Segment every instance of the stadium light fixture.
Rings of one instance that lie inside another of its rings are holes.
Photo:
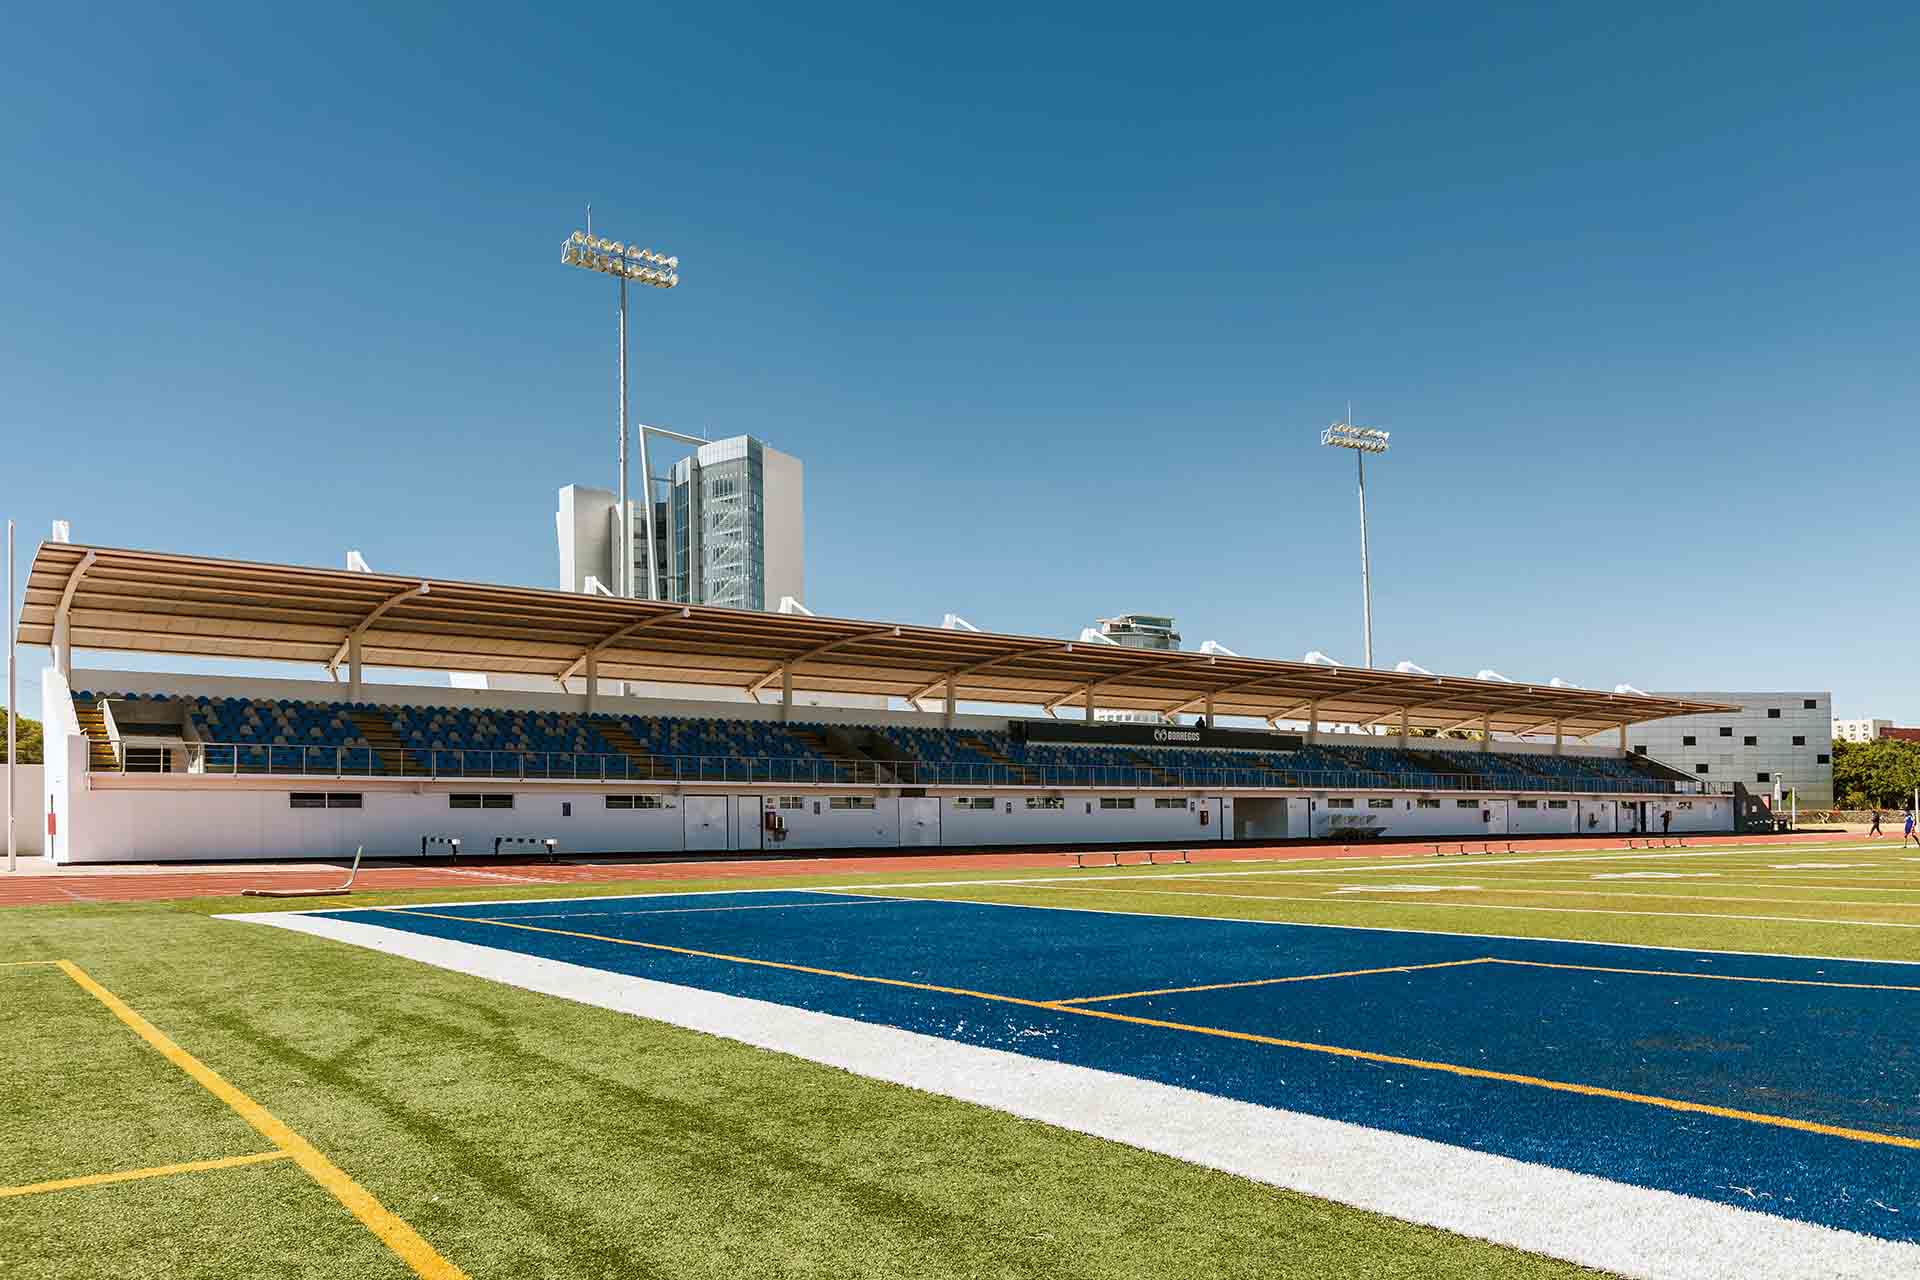
[[[616,557],[618,595],[637,597],[633,559],[633,541],[628,494],[629,393],[626,285],[630,282],[660,289],[672,289],[679,284],[679,258],[618,241],[610,241],[592,234],[590,205],[586,230],[575,230],[562,242],[562,264],[614,277],[619,281],[619,498],[621,546]],[[659,599],[656,541],[646,430],[641,431],[639,442],[640,461],[643,478],[642,502],[646,549],[646,598]]]
[[[1368,554],[1364,478],[1364,457],[1368,454],[1384,454],[1388,451],[1390,432],[1357,426],[1351,422],[1351,408],[1350,403],[1345,418],[1323,429],[1321,441],[1322,446],[1349,449],[1355,453],[1359,488],[1361,566],[1362,570],[1364,666],[1369,669],[1373,668],[1372,651],[1370,571]]]

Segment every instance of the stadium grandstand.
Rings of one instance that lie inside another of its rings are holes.
[[[61,863],[330,856],[362,845],[373,856],[420,855],[457,837],[466,851],[490,852],[498,840],[553,839],[569,854],[1404,837],[1468,838],[1734,829],[1734,797],[1626,748],[1625,726],[1724,708],[1671,698],[681,604],[48,542],[32,562],[17,639],[54,650],[44,681],[49,856]],[[74,669],[75,650],[312,665],[312,680]],[[543,678],[551,692],[368,683],[368,668]],[[630,686],[706,690],[711,697],[631,697]],[[887,703],[887,707],[807,705],[808,693]],[[1099,721],[1096,712],[1155,712],[1165,723]]]

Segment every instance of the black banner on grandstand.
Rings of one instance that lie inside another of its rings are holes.
[[[1301,735],[1242,729],[1203,727],[1196,725],[1150,724],[1094,721],[1044,720],[1011,722],[1010,730],[1015,738],[1031,742],[1054,742],[1091,744],[1282,750],[1297,750],[1304,744]]]

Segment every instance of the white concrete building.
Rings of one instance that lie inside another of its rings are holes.
[[[744,434],[702,445],[670,468],[665,499],[654,503],[656,574],[661,600],[757,610],[775,610],[784,596],[804,601],[804,470],[801,461]],[[572,484],[559,490],[556,524],[560,587],[577,592],[601,588],[617,595],[615,558],[622,527],[616,494],[597,488]],[[646,597],[646,532],[632,503],[636,589],[632,595]]]
[[[1742,784],[1751,792],[1770,796],[1776,784],[1796,792],[1801,809],[1831,806],[1833,795],[1831,694],[1825,691],[1660,693],[1653,696],[1739,705],[1739,712],[1684,716],[1633,725],[1627,731],[1628,751],[1646,755],[1712,784]]]
[[[1865,742],[1874,740],[1882,736],[1884,731],[1892,726],[1892,720],[1873,718],[1851,718],[1832,720],[1831,735],[1833,741]]]

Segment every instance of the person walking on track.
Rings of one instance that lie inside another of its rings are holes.
[[[1883,835],[1881,821],[1882,816],[1880,810],[1874,809],[1871,815],[1871,828],[1869,834],[1870,836],[1879,837]]]
[[[1904,848],[1908,839],[1912,839],[1917,847],[1920,847],[1920,835],[1916,835],[1915,815],[1911,807],[1904,812],[1902,848]]]

